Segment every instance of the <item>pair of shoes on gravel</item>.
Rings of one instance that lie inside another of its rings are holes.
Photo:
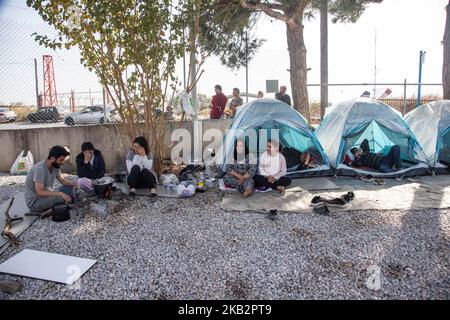
[[[348,193],[343,195],[339,198],[329,199],[319,196],[315,196],[311,201],[311,205],[315,207],[322,206],[343,207],[345,207],[347,203],[351,202],[354,198],[355,196],[353,192],[349,191]]]

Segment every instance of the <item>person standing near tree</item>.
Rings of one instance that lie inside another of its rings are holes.
[[[237,88],[233,88],[233,97],[230,104],[230,109],[231,111],[230,118],[234,118],[238,107],[242,106],[243,102],[243,100],[240,96],[240,90]]]
[[[276,99],[284,102],[290,106],[291,106],[291,97],[287,94],[286,93],[287,87],[285,86],[280,86],[280,91],[274,95]]]
[[[228,100],[226,96],[224,95],[222,91],[222,87],[220,85],[216,85],[214,88],[216,94],[212,97],[211,102],[210,120],[211,119],[219,119],[221,118],[226,105]]]

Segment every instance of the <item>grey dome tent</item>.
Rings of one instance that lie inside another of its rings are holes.
[[[439,100],[423,105],[413,110],[406,115],[405,121],[409,126],[424,150],[425,154],[430,165],[435,172],[442,172],[448,170],[450,163],[450,100]]]
[[[389,106],[376,100],[368,98],[358,98],[353,100],[343,102],[327,108],[325,116],[320,126],[315,132],[325,151],[330,161],[331,166],[335,169],[335,175],[343,175],[354,176],[370,174],[375,177],[385,177],[412,176],[426,173],[429,167],[424,153],[412,132],[399,113]],[[403,169],[390,173],[383,173],[367,168],[358,168],[349,166],[343,163],[347,152],[354,146],[359,146],[364,139],[368,139],[371,152],[386,154],[394,144],[400,147]]]
[[[225,164],[233,161],[233,155],[235,142],[239,138],[251,136],[251,132],[256,132],[256,143],[249,143],[249,152],[259,157],[266,149],[267,140],[273,137],[273,130],[277,130],[279,141],[283,148],[291,148],[301,152],[309,152],[318,165],[317,167],[303,170],[297,170],[292,168],[288,168],[288,176],[292,178],[296,178],[308,176],[321,176],[330,174],[330,167],[328,159],[314,133],[311,129],[303,116],[294,109],[285,103],[275,99],[268,98],[254,100],[239,108],[233,122],[228,130],[221,147],[217,153],[215,159],[216,163],[222,170],[222,175],[225,174]]]

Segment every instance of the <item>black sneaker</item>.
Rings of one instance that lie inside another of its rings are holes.
[[[326,206],[341,207],[345,207],[346,203],[343,199],[339,198],[335,198],[333,199],[324,201]]]
[[[318,206],[319,206],[325,203],[326,199],[322,197],[319,196],[315,196],[311,201],[311,205],[315,207]]]
[[[270,210],[269,213],[268,218],[273,221],[278,220],[279,218],[278,213],[277,215],[277,210]]]
[[[348,203],[353,200],[355,196],[353,192],[351,191],[346,194],[341,196],[341,199],[345,201],[347,203]]]

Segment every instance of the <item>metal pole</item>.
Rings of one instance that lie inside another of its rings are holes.
[[[376,90],[377,82],[376,84],[377,76],[377,30],[375,30],[375,45],[374,62],[374,80],[373,95],[373,99],[376,99]]]
[[[404,91],[403,96],[404,100],[403,103],[403,117],[406,113],[406,96],[407,92],[406,94],[407,88],[407,79],[404,79]]]
[[[106,103],[106,96],[105,89],[106,88],[102,87],[102,95],[103,101],[104,117],[104,123],[107,123],[108,121],[107,113],[106,108],[107,108]]]
[[[91,90],[89,87],[89,105],[92,106],[92,101]]]
[[[186,51],[184,47],[183,50],[183,85],[185,91],[186,89],[186,56]],[[183,24],[183,43],[185,43],[185,28]]]
[[[321,76],[320,83],[321,81],[321,88],[320,119],[322,120],[325,114],[325,110],[328,106],[328,6],[327,1],[322,1],[320,12],[320,37],[321,59],[321,66],[320,70]]]
[[[422,68],[424,52],[421,49],[420,53],[419,62],[419,72],[418,89],[417,106],[418,107],[420,106],[421,90],[422,71]]]
[[[246,103],[248,103],[248,93],[249,95],[248,88],[248,32],[246,32]]]
[[[38,88],[38,81],[37,64],[37,59],[34,59],[35,73],[35,86],[36,96],[37,108],[39,111],[40,107],[39,91]]]

